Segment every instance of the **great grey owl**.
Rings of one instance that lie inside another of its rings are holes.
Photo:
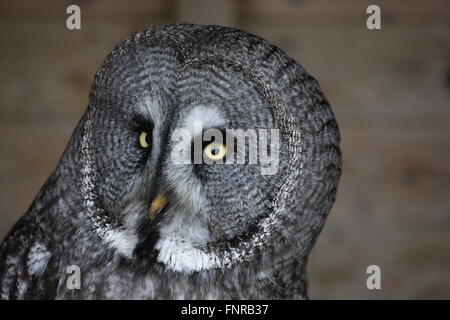
[[[0,294],[3,299],[308,299],[306,269],[309,253],[335,199],[341,168],[338,128],[333,114],[316,81],[280,49],[257,36],[226,27],[180,24],[148,28],[131,36],[113,50],[96,74],[91,90],[87,109],[75,129],[56,169],[41,189],[25,216],[14,226],[0,247]],[[259,142],[244,134],[244,146],[229,147],[234,138],[229,128],[238,132],[278,130],[278,138],[269,134],[266,153],[278,151],[277,171],[265,175],[261,169],[269,165],[249,153]],[[209,128],[224,133],[223,141],[205,138],[203,134]],[[218,162],[229,153],[236,156],[244,154],[243,162]],[[175,161],[176,157],[187,160],[184,150],[190,150],[189,157],[215,161]],[[185,132],[183,139],[174,139],[175,132]],[[191,148],[174,150],[180,143]],[[71,277],[78,275],[79,285]],[[192,147],[199,140],[200,149]]]

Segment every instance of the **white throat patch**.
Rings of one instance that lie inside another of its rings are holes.
[[[219,258],[213,253],[207,253],[199,249],[195,248],[191,244],[179,239],[163,238],[157,242],[156,247],[159,251],[157,261],[163,264],[168,268],[174,271],[191,273],[193,272],[210,269],[218,266]]]

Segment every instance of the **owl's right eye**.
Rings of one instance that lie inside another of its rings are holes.
[[[142,148],[148,148],[150,145],[149,137],[150,137],[146,131],[142,131],[139,136],[139,143]]]

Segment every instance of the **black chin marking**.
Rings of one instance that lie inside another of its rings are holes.
[[[159,231],[154,231],[137,244],[133,253],[135,257],[142,261],[147,261],[150,265],[156,263],[159,252],[155,247],[160,237]]]
[[[137,230],[138,236],[138,242],[134,250],[133,255],[140,260],[152,264],[156,263],[159,252],[155,247],[160,237],[159,224],[163,216],[163,210],[156,216],[154,220],[150,221],[141,227]]]

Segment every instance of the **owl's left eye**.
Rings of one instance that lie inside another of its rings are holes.
[[[204,149],[204,155],[213,161],[222,159],[227,153],[227,148],[224,144],[218,143],[209,143]]]
[[[142,148],[147,148],[149,147],[151,142],[148,140],[150,140],[150,136],[149,135],[146,131],[142,131],[139,136],[139,143]]]

